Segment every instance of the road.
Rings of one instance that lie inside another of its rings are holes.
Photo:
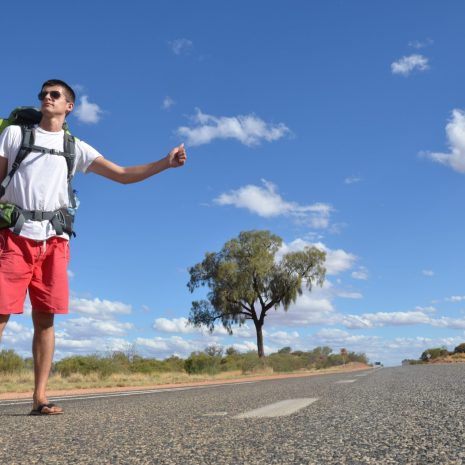
[[[465,364],[458,365],[417,366],[375,369],[361,372],[180,389],[77,398],[60,399],[60,404],[67,410],[63,416],[29,417],[30,405],[20,401],[0,401],[0,465],[61,464],[125,464],[227,465],[238,464],[295,464],[318,465],[371,464],[418,465],[465,464]]]

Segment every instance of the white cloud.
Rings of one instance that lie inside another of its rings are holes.
[[[175,103],[175,102],[171,97],[167,96],[166,96],[163,101],[162,106],[163,109],[168,109],[172,107]]]
[[[420,311],[411,311],[409,312],[387,312],[367,313],[359,315],[344,315],[342,322],[343,325],[349,328],[366,328],[390,326],[425,324],[432,324],[432,319],[427,315]]]
[[[413,55],[403,57],[397,61],[391,64],[391,70],[393,74],[400,74],[404,76],[408,76],[412,71],[416,69],[420,71],[425,71],[429,68],[428,59],[422,55],[418,54],[411,54]]]
[[[188,324],[188,319],[183,317],[179,318],[170,319],[164,318],[157,318],[154,323],[153,328],[159,331],[171,333],[191,333],[196,332],[196,328]]]
[[[431,39],[429,38],[423,41],[415,40],[411,41],[408,43],[409,47],[411,47],[417,49],[425,48],[426,47],[433,44],[435,42]]]
[[[184,358],[189,356],[191,352],[204,350],[206,346],[212,343],[212,339],[198,340],[191,340],[177,336],[172,336],[168,338],[159,337],[147,338],[136,338],[135,343],[137,348],[141,348],[146,355],[159,358],[165,358],[174,355],[179,356]]]
[[[346,178],[345,177],[344,183],[348,185],[354,184],[359,182],[363,179],[357,176],[351,176]]]
[[[266,336],[266,340],[271,343],[280,347],[289,346],[294,347],[300,343],[300,336],[297,331],[293,331],[289,332],[280,330],[282,331],[273,332]]]
[[[80,317],[66,320],[58,324],[59,329],[64,331],[63,335],[65,335],[70,339],[99,337],[112,336],[123,336],[135,326],[131,323],[118,322],[116,321],[102,320],[89,317]]]
[[[263,186],[247,185],[238,189],[222,194],[213,201],[220,205],[232,205],[238,208],[244,208],[262,217],[268,218],[280,216],[290,216],[296,219],[299,223],[304,223],[311,227],[319,229],[323,229],[329,226],[330,215],[333,209],[330,205],[321,203],[316,203],[309,205],[301,205],[295,202],[286,202],[277,191],[277,187],[271,182],[262,179]]]
[[[422,269],[422,274],[425,276],[429,277],[433,277],[435,275],[434,271],[426,269],[424,269],[423,271]]]
[[[25,346],[29,348],[32,339],[33,333],[32,328],[28,328],[21,324],[14,321],[9,321],[5,328],[0,342],[8,344],[12,346],[16,349],[17,346]]]
[[[217,324],[212,334],[206,327],[197,327],[188,324],[188,319],[184,317],[180,318],[175,318],[171,319],[163,318],[158,318],[154,321],[153,328],[158,331],[168,333],[193,334],[200,334],[204,336],[209,336],[213,337],[218,336],[229,336],[229,334],[222,324]],[[233,333],[234,337],[246,338],[255,337],[255,330],[246,324],[233,327]]]
[[[465,300],[465,296],[452,296],[445,299],[445,300],[449,302],[461,302]]]
[[[104,355],[116,351],[126,351],[130,345],[127,340],[120,338],[88,338],[70,339],[65,333],[57,332],[56,335],[56,344],[55,359],[58,360],[64,357],[72,356],[78,354],[91,354],[100,353]]]
[[[335,275],[343,272],[349,270],[357,259],[358,258],[354,255],[341,249],[332,250],[328,248],[322,243],[316,243],[315,246],[326,252],[326,257],[325,266],[327,270],[327,275]]]
[[[179,54],[185,53],[191,49],[193,45],[193,41],[184,38],[180,38],[169,42],[170,45],[172,50],[176,55],[181,55]]]
[[[424,156],[438,163],[440,163],[450,167],[456,171],[461,173],[465,173],[465,115],[464,111],[455,108],[452,112],[452,117],[446,126],[446,132],[450,153],[430,152],[421,152],[419,156]]]
[[[100,119],[103,112],[97,104],[89,102],[87,95],[83,95],[80,99],[80,103],[79,104],[74,111],[74,113],[78,120],[84,123],[94,124],[99,122]]]
[[[361,299],[364,297],[363,296],[360,292],[344,290],[336,290],[334,294],[338,296],[337,297],[349,299]]]
[[[267,123],[253,114],[228,117],[222,116],[218,117],[202,113],[200,109],[197,109],[197,113],[191,118],[194,124],[193,127],[182,126],[178,128],[177,133],[179,136],[187,138],[186,143],[190,145],[198,145],[207,144],[216,139],[235,139],[248,146],[258,145],[263,140],[270,142],[280,139],[290,133],[289,128],[282,123],[276,124]]]
[[[93,316],[102,319],[107,319],[112,318],[113,315],[118,314],[130,314],[133,306],[116,301],[102,300],[98,298],[91,299],[79,298],[72,298],[70,301],[70,311]]]
[[[288,311],[284,311],[282,307],[275,311],[271,311],[267,313],[267,323],[272,327],[281,327],[285,326],[294,327],[301,327],[325,324],[337,324],[340,319],[333,306],[332,301],[334,297],[333,292],[332,285],[326,281],[322,288],[318,287],[314,287],[311,292],[304,288],[302,295],[298,296],[296,302],[290,305]]]
[[[351,277],[358,280],[366,280],[369,278],[369,274],[367,268],[362,266],[360,266],[358,270],[352,272]]]

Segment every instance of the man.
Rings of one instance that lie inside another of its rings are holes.
[[[25,296],[28,289],[32,307],[32,316],[34,331],[32,348],[35,380],[32,415],[52,415],[64,413],[62,408],[47,401],[46,388],[53,358],[55,338],[54,325],[54,315],[68,313],[68,285],[67,268],[69,257],[69,235],[56,230],[52,221],[33,219],[27,219],[17,235],[9,229],[0,229],[0,338],[11,314],[22,313]],[[27,211],[54,211],[70,205],[67,181],[68,169],[64,156],[32,150],[12,178],[1,201],[14,204]],[[84,172],[92,172],[123,184],[138,182],[169,168],[180,167],[186,163],[186,153],[183,144],[172,149],[166,157],[154,162],[136,166],[122,167],[106,159],[92,147],[80,140],[76,140],[74,170]],[[49,80],[44,83],[39,94],[42,117],[39,124],[34,130],[34,145],[64,152],[64,137],[63,126],[66,116],[74,110],[75,94],[71,87],[61,80]],[[7,176],[21,145],[22,135],[20,126],[8,126],[0,136],[0,183]]]

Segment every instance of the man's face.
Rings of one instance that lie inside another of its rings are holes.
[[[57,116],[66,115],[72,111],[75,105],[71,102],[66,100],[66,94],[64,93],[64,89],[60,86],[48,86],[43,88],[40,94],[41,98],[42,98],[41,109],[42,114],[45,114],[51,116]]]

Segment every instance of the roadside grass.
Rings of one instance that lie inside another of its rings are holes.
[[[346,358],[338,354],[332,354],[330,348],[317,348],[310,352],[292,352],[289,346],[276,353],[260,359],[256,352],[239,353],[231,348],[224,352],[216,347],[210,347],[202,352],[194,352],[185,360],[174,356],[161,360],[144,358],[134,353],[115,352],[103,355],[70,356],[54,363],[49,380],[48,390],[67,390],[143,386],[154,386],[166,384],[183,384],[208,381],[217,381],[255,376],[263,376],[281,373],[297,373],[317,371],[331,371],[352,365],[367,366],[366,357],[362,354],[349,353]],[[0,354],[0,394],[30,391],[34,383],[32,360],[22,358],[11,350],[2,350]]]
[[[86,374],[74,373],[69,376],[63,376],[57,372],[49,377],[48,390],[73,390],[97,388],[104,388],[165,385],[172,384],[185,384],[208,381],[220,381],[232,379],[245,379],[256,376],[269,376],[275,374],[287,374],[316,372],[321,373],[340,370],[340,366],[321,369],[302,369],[276,372],[270,367],[245,373],[241,370],[222,372],[215,374],[189,374],[184,372],[160,373],[116,373],[103,377],[96,372]],[[15,392],[19,393],[31,391],[34,383],[33,371],[24,371],[20,373],[0,373],[0,394]],[[350,363],[344,367],[349,368],[360,367],[364,364]]]

